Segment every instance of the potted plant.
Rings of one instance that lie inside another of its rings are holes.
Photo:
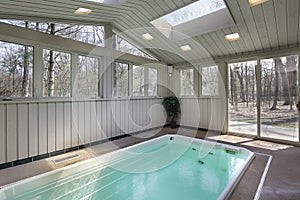
[[[175,96],[168,96],[163,99],[162,104],[166,111],[167,115],[169,118],[171,122],[170,127],[172,128],[176,128],[176,124],[177,118],[181,112],[180,104],[180,100]]]

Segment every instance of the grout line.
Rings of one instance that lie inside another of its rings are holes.
[[[272,156],[267,154],[259,153],[255,153],[257,154],[265,156],[268,156],[269,158],[264,171],[259,184],[255,195],[254,200],[259,200],[262,190],[263,185],[265,181],[267,174],[269,170],[272,159]]]

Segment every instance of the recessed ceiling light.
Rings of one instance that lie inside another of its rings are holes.
[[[185,51],[189,51],[193,49],[188,45],[184,45],[180,47],[181,49],[181,50]]]
[[[81,8],[83,7],[76,9],[74,13],[77,14],[86,15],[91,13],[92,11],[93,10],[86,8]]]
[[[153,38],[153,36],[148,33],[146,33],[141,36],[146,40],[152,40]]]
[[[249,0],[249,3],[251,7],[264,3],[268,1],[269,0]]]
[[[238,33],[233,33],[231,34],[225,35],[225,39],[229,41],[233,41],[241,39],[240,38],[240,37]]]

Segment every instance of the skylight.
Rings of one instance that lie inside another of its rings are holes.
[[[174,41],[179,41],[192,37],[207,33],[226,28],[236,25],[229,11],[224,0],[198,0],[193,3],[163,16],[152,21],[151,20],[152,25],[158,29],[163,35],[170,39]]]
[[[192,20],[200,17],[214,12],[221,9],[226,8],[226,6],[223,0],[199,0],[189,5],[164,16],[163,16],[167,21],[170,25],[175,26]]]
[[[88,0],[86,1],[90,1],[92,2],[104,4],[112,6],[119,6],[127,1],[128,0]]]

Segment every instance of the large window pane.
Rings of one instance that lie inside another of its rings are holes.
[[[190,96],[194,95],[193,83],[194,77],[193,73],[193,69],[188,69],[184,70],[180,70],[180,90],[181,96]]]
[[[147,58],[154,60],[158,60],[157,59],[150,55],[142,51],[138,48],[127,41],[123,38],[116,34],[114,34],[113,43],[113,48],[120,51],[131,54]]]
[[[104,27],[102,26],[85,25],[71,24],[67,24],[48,22],[50,23],[42,22],[36,22],[17,20],[0,20],[2,22],[25,28],[26,28],[58,36],[71,39],[82,42],[87,43],[93,44],[99,46],[104,46]]]
[[[229,64],[229,106],[228,104],[229,112],[229,126],[228,131],[240,133],[255,135],[257,134],[257,103],[256,78],[255,67],[257,63],[256,61],[251,61],[247,62],[243,62],[239,63]]]
[[[119,97],[128,96],[129,94],[128,95],[129,89],[128,91],[129,85],[129,75],[128,70],[129,72],[129,68],[128,64],[126,64],[115,62],[114,65],[114,96]]]
[[[99,63],[99,59],[83,56],[79,56],[78,59],[78,67],[77,82],[78,96],[81,97],[94,97],[98,96],[98,91],[99,81],[98,77]]]
[[[144,78],[145,74],[144,73],[145,69],[144,67],[136,66],[134,64],[133,69],[133,96],[143,96],[145,95],[144,90],[145,87],[144,86],[145,82]]]
[[[148,75],[149,79],[148,77],[149,84],[148,82],[148,96],[157,96],[157,69],[149,68]]]
[[[1,78],[0,85],[0,97],[32,97],[32,85],[33,63],[33,48],[31,47],[9,43],[0,41],[0,80]]]
[[[70,70],[71,72],[71,63],[70,65],[71,59],[71,54],[56,51],[48,50],[43,50],[44,67],[43,84],[43,96],[56,97],[66,97],[70,96],[71,90],[70,92],[71,75]]]
[[[209,67],[203,67],[202,70],[202,95],[213,96],[219,95],[218,94],[218,66],[213,66]]]
[[[261,136],[294,141],[298,141],[298,115],[296,105],[298,101],[298,55],[293,55],[291,56],[274,58],[261,60]]]

